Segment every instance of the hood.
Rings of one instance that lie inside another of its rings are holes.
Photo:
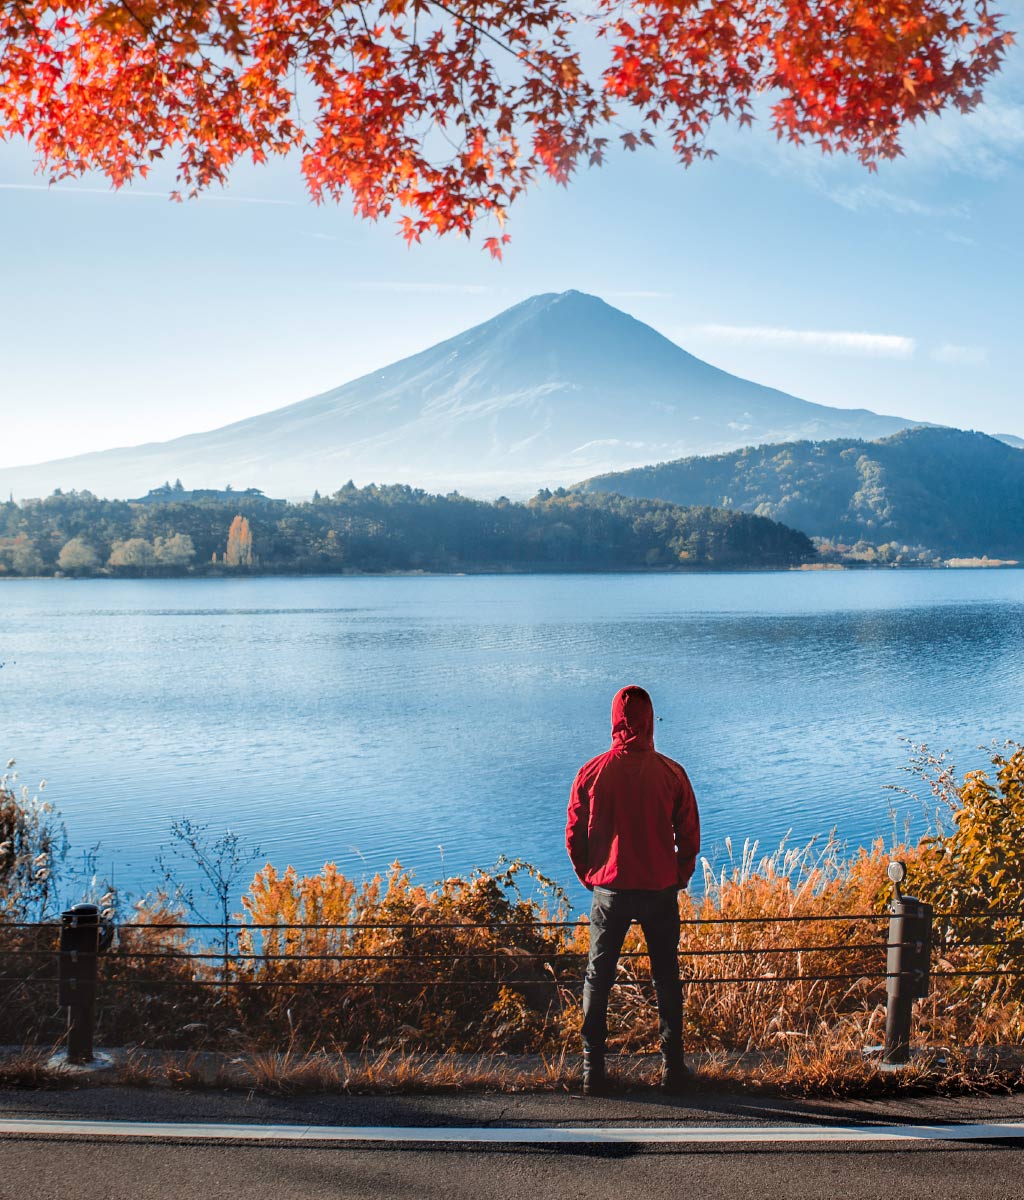
[[[650,750],[654,749],[654,716],[652,700],[647,691],[637,685],[630,685],[620,690],[614,698],[611,711],[613,748],[625,751]]]

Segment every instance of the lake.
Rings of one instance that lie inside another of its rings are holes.
[[[833,828],[853,845],[893,835],[888,784],[905,783],[906,739],[953,751],[961,770],[986,765],[982,744],[1024,734],[1024,571],[887,571],[809,573],[204,579],[163,581],[6,581],[0,590],[0,755],[16,759],[23,783],[47,778],[46,797],[61,808],[76,851],[99,842],[99,864],[136,893],[154,882],[153,863],[175,816],[239,831],[276,864],[313,872],[327,859],[358,878],[398,859],[425,880],[493,863],[499,854],[524,857],[567,886],[574,882],[562,849],[566,799],[577,765],[608,746],[610,698],[621,685],[639,682],[654,695],[657,747],[687,765],[701,806],[705,854],[721,859],[724,839],[757,838],[766,850],[788,833],[799,842]],[[921,806],[901,799],[900,814],[921,826]]]

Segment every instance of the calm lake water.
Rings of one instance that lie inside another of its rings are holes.
[[[687,765],[701,806],[706,853],[721,858],[723,839],[757,838],[768,849],[788,832],[798,842],[832,828],[855,845],[893,833],[885,785],[903,782],[907,738],[954,751],[961,769],[985,765],[981,743],[1024,735],[1024,570],[825,573],[117,581],[8,581],[0,591],[0,754],[17,759],[23,782],[47,778],[47,797],[63,811],[76,849],[100,842],[99,862],[132,890],[147,887],[172,817],[185,816],[242,832],[278,865],[314,871],[327,859],[358,877],[399,859],[425,880],[494,861],[500,853],[524,857],[567,886],[572,880],[562,841],[568,788],[578,764],[607,747],[610,697],[625,682],[646,685],[656,701],[658,747]],[[902,813],[919,820],[920,806],[904,801]]]

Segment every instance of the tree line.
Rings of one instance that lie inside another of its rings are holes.
[[[402,485],[356,487],[351,481],[334,493],[299,504],[267,498],[257,491],[189,493],[167,486],[138,501],[104,500],[86,491],[57,492],[45,498],[0,504],[0,576],[169,576],[228,573],[319,573],[411,571],[561,570],[788,567],[813,561],[817,553],[807,536],[767,518],[707,506],[685,507],[662,501],[544,490],[527,502],[473,500],[456,493],[437,495]]]

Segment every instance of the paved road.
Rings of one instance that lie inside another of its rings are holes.
[[[902,1197],[912,1200],[1020,1200],[1024,1195],[1024,1139],[983,1142],[741,1144],[525,1146],[415,1145],[179,1144],[174,1142],[90,1141],[62,1135],[44,1138],[8,1137],[0,1141],[0,1199],[5,1200],[141,1200],[199,1196],[203,1200],[293,1200],[331,1197],[424,1200],[511,1198],[613,1200],[785,1196],[789,1200]],[[1024,1120],[1024,1097],[954,1101],[928,1100],[801,1104],[751,1098],[701,1096],[684,1103],[668,1103],[653,1095],[589,1102],[564,1096],[309,1097],[289,1100],[118,1088],[55,1092],[0,1092],[0,1116],[7,1118],[66,1118],[244,1122],[248,1123],[418,1126],[428,1140],[431,1126],[625,1126],[748,1127],[960,1121],[1001,1122]]]
[[[228,1200],[309,1200],[322,1198],[440,1200],[469,1196],[477,1200],[571,1200],[677,1199],[684,1197],[784,1196],[793,1200],[900,1197],[910,1200],[1019,1200],[1024,1193],[1024,1147],[941,1145],[897,1151],[808,1147],[762,1147],[757,1151],[730,1149],[652,1149],[640,1146],[510,1150],[311,1148],[102,1144],[9,1140],[0,1143],[0,1196],[5,1200],[166,1200],[173,1197],[207,1197]]]

